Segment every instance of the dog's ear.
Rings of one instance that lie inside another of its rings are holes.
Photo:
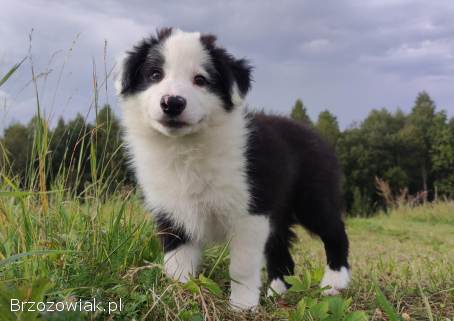
[[[231,70],[241,96],[244,97],[248,92],[251,87],[251,74],[252,68],[246,59],[238,59],[240,60],[233,59],[230,64]]]
[[[243,59],[236,59],[231,55],[223,48],[217,46],[216,42],[217,38],[211,34],[202,34],[200,38],[202,43],[205,47],[212,55],[214,59],[219,61],[224,65],[222,69],[226,68],[230,70],[239,91],[240,96],[244,97],[248,92],[251,86],[251,74],[252,68],[247,60]]]
[[[173,28],[163,28],[156,31],[156,36],[151,36],[143,40],[130,51],[126,53],[118,68],[117,67],[115,86],[118,95],[126,95],[135,91],[143,79],[141,72],[142,67],[146,61],[149,54],[153,47],[169,38],[173,31]]]
[[[201,44],[202,43],[205,47],[206,49],[210,51],[215,49],[217,37],[215,35],[211,34],[202,34],[200,37]]]
[[[115,85],[117,94],[122,95],[126,95],[129,93],[133,92],[137,82],[141,80],[140,77],[140,69],[144,63],[146,59],[152,44],[152,41],[148,40],[144,40],[134,47],[132,51],[128,51],[120,63],[116,77]]]
[[[171,27],[162,27],[164,28],[157,29],[156,32],[157,37],[156,37],[158,42],[161,42],[165,40],[170,37],[170,36],[173,32],[173,28]]]

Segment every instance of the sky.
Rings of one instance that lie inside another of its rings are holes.
[[[93,79],[95,74],[98,81],[100,104],[109,103],[119,111],[111,79],[103,81],[120,56],[134,44],[160,27],[173,26],[189,31],[199,31],[217,35],[219,43],[239,58],[247,58],[253,66],[253,87],[247,99],[248,106],[287,115],[296,99],[302,99],[312,119],[316,119],[320,111],[327,109],[336,115],[342,128],[364,119],[372,109],[381,108],[410,110],[419,91],[426,90],[436,102],[438,108],[446,110],[449,116],[454,116],[454,0],[427,1],[423,0],[335,0],[315,1],[297,0],[163,1],[138,0],[128,1],[99,0],[95,1],[30,1],[2,0],[0,15],[0,76],[24,57],[28,57],[18,71],[0,90],[0,130],[13,121],[26,123],[36,111],[36,92],[31,79],[31,61],[37,80],[36,85],[41,108],[53,124],[61,116],[68,119],[80,112],[84,115],[93,111],[94,93]]]

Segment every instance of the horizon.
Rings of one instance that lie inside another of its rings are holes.
[[[344,132],[354,128],[360,128],[362,123],[375,111],[385,110],[394,116],[399,113],[404,113],[407,117],[411,112],[411,110],[407,111],[399,107],[392,109],[385,107],[371,109],[367,115],[362,119],[354,120],[346,126],[342,127],[339,122],[338,116],[328,109],[321,110],[317,116],[318,117],[313,118],[309,115],[307,107],[300,98],[296,98],[294,104],[285,112],[278,112],[271,110],[264,110],[268,114],[282,116],[291,118],[291,113],[295,104],[298,100],[302,101],[310,120],[313,124],[317,123],[319,115],[324,112],[328,111],[331,115],[335,117],[338,123],[340,132]],[[65,124],[76,119],[76,117],[81,116],[87,124],[93,124],[95,120],[94,107],[92,106],[88,112],[79,111],[70,118],[60,115],[51,120],[47,117],[42,117],[48,122],[49,130],[54,130],[61,118]],[[14,119],[4,126],[0,125],[0,138],[4,135],[4,131],[10,127],[17,124],[26,125],[38,114],[35,111],[27,121],[15,120]],[[120,120],[120,111],[115,109],[110,103],[104,103],[98,106],[98,110],[100,110],[107,106],[108,106],[118,120]],[[246,112],[262,112],[263,110],[259,108],[255,108],[250,106],[246,106]],[[436,108],[435,112],[442,112],[447,114],[446,110],[437,106],[435,100],[434,102]],[[447,122],[454,121],[454,116],[447,115]],[[417,94],[414,100],[422,93],[426,93],[433,99],[427,91],[422,91]]]

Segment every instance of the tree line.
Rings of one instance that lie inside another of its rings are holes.
[[[320,113],[317,120],[313,122],[307,114],[307,110],[301,100],[297,100],[291,114],[292,118],[315,128],[335,148],[343,170],[343,189],[345,206],[351,215],[368,215],[386,206],[386,199],[390,195],[382,195],[384,182],[389,194],[422,202],[442,198],[451,198],[454,193],[454,118],[448,119],[445,110],[437,110],[436,105],[427,92],[420,92],[410,112],[406,113],[401,110],[391,112],[384,108],[371,111],[364,121],[352,125],[344,130],[340,130],[336,117],[327,110]]]
[[[39,145],[44,143],[45,174],[47,189],[63,188],[78,195],[88,190],[91,184],[102,184],[102,190],[106,194],[134,184],[133,174],[128,167],[126,155],[121,141],[121,128],[118,120],[109,105],[105,105],[97,113],[94,121],[90,122],[80,113],[76,115],[73,120],[66,121],[60,117],[54,129],[49,129],[45,120],[38,116],[34,116],[26,125],[19,123],[14,123],[5,129],[3,135],[0,139],[0,173],[4,173],[8,177],[14,177],[14,181],[22,188],[34,187],[39,164],[40,155],[37,151]]]
[[[451,198],[454,193],[454,118],[448,119],[445,110],[437,110],[434,102],[426,92],[420,92],[409,114],[399,110],[391,112],[386,109],[372,110],[363,122],[355,123],[344,130],[340,129],[336,116],[327,110],[321,112],[315,121],[311,120],[302,101],[298,99],[288,115],[295,120],[313,128],[321,134],[336,150],[343,172],[342,184],[345,208],[350,215],[369,215],[387,206],[385,192],[390,194],[422,201],[429,201],[439,198]],[[126,154],[121,142],[121,127],[110,106],[106,105],[98,111],[94,122],[88,122],[80,113],[73,119],[65,122],[61,117],[53,129],[45,128],[46,145],[45,152],[45,179],[48,190],[56,187],[74,190],[78,194],[85,192],[91,184],[103,182],[103,193],[107,193],[135,185],[134,177],[128,167]],[[6,128],[0,140],[0,169],[10,177],[15,177],[21,186],[29,186],[28,181],[37,170],[38,164],[36,154],[36,126],[40,117],[34,117],[27,125],[15,123]]]

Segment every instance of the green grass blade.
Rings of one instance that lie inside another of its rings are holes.
[[[35,250],[37,251],[32,251],[21,253],[16,254],[9,257],[5,259],[0,261],[0,268],[1,268],[7,265],[15,262],[25,257],[37,255],[48,255],[53,254],[72,253],[76,253],[76,251],[64,250]]]
[[[23,60],[13,66],[0,80],[0,87],[13,75],[22,64],[25,61],[26,57],[22,59]]]
[[[380,308],[388,317],[390,321],[401,321],[401,319],[397,312],[396,312],[394,308],[383,293],[380,288],[376,285],[375,287],[376,297],[376,302],[377,304]]]

